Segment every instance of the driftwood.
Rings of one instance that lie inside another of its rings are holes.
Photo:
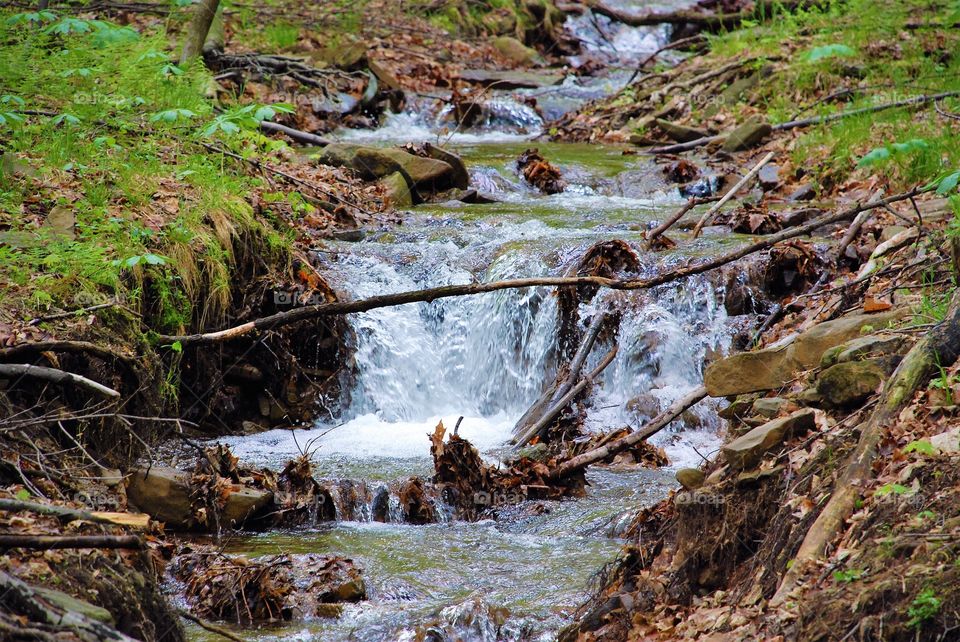
[[[592,464],[617,454],[652,436],[667,426],[686,410],[700,401],[708,395],[705,387],[700,386],[659,414],[641,429],[634,432],[616,441],[608,443],[599,448],[578,455],[561,463],[549,472],[548,479],[558,479],[580,470]]]
[[[226,639],[236,642],[245,642],[244,639],[237,636],[223,628],[215,625],[192,614],[188,611],[184,609],[178,609],[177,614],[184,618],[196,624],[202,628],[218,635]]]
[[[331,141],[311,133],[295,129],[281,124],[268,121],[261,121],[259,125],[260,129],[268,133],[280,133],[285,135],[297,142],[302,144],[314,146],[326,146],[332,143]]]
[[[16,512],[23,511],[30,511],[38,514],[49,515],[66,520],[80,520],[103,524],[137,526],[144,528],[148,527],[149,516],[144,514],[124,513],[98,511],[90,512],[61,506],[44,504],[12,499],[0,499],[0,511]]]
[[[547,410],[543,414],[536,423],[531,426],[522,434],[515,439],[513,443],[518,447],[525,445],[541,434],[549,425],[589,384],[593,382],[612,361],[616,356],[618,348],[614,346],[603,358],[597,367],[559,399]]]
[[[181,346],[209,344],[230,341],[258,331],[263,331],[318,317],[358,313],[380,308],[419,302],[430,302],[438,299],[512,289],[541,286],[593,286],[617,290],[643,290],[712,270],[744,257],[769,248],[782,241],[805,235],[824,226],[852,218],[863,211],[912,198],[924,190],[917,188],[910,191],[860,205],[839,212],[826,214],[797,227],[790,228],[709,260],[673,269],[649,278],[616,279],[592,276],[522,278],[484,283],[453,285],[376,296],[365,299],[310,305],[256,319],[224,330],[188,335],[155,335],[156,341],[167,344],[179,342]]]
[[[726,203],[735,196],[735,194],[754,178],[764,166],[774,158],[775,152],[771,151],[766,154],[745,176],[716,203],[707,210],[701,217],[694,228],[692,234],[693,238],[697,238],[702,228],[719,209]]]
[[[645,234],[646,245],[647,249],[655,249],[655,241],[684,216],[685,214],[698,205],[718,200],[720,197],[713,196],[702,198],[691,198],[674,214],[657,226]]]
[[[134,639],[101,622],[74,611],[68,611],[55,604],[40,591],[23,581],[3,571],[0,571],[0,605],[6,613],[25,615],[28,619],[27,626],[34,625],[30,630],[25,627],[19,632],[32,634],[37,630],[37,636],[41,639],[59,640],[64,638],[54,634],[59,632],[72,634],[71,639],[78,639],[84,642],[136,642]]]
[[[824,554],[828,545],[839,535],[846,519],[850,516],[872,476],[871,467],[886,429],[912,397],[916,391],[926,385],[938,368],[949,368],[960,355],[960,290],[953,295],[946,318],[915,344],[905,357],[884,386],[879,402],[870,416],[860,427],[859,441],[834,486],[834,492],[808,531],[770,604],[775,606],[784,602],[799,580]]]
[[[131,367],[137,364],[134,358],[121,354],[114,348],[100,345],[85,341],[58,340],[32,342],[22,343],[0,349],[0,361],[21,357],[25,355],[33,355],[44,352],[64,352],[89,354],[105,361],[119,360]]]
[[[61,370],[27,364],[0,364],[0,378],[27,377],[40,379],[60,384],[68,383],[76,385],[110,398],[119,398],[121,394],[117,391],[85,377]]]
[[[866,210],[857,215],[842,238],[835,251],[837,262],[843,257],[846,249],[858,234],[863,225],[869,217],[872,210]],[[878,190],[873,196],[871,200],[878,198],[882,195],[882,190]]]
[[[960,95],[960,90],[929,95],[922,95],[911,98],[879,105],[851,110],[829,115],[789,121],[771,127],[773,131],[784,131],[796,128],[818,125],[833,122],[850,117],[897,108],[913,106],[920,106],[946,98]],[[690,141],[667,146],[651,148],[647,152],[653,154],[675,154],[725,140],[729,134],[726,133],[704,137]]]
[[[601,2],[592,2],[588,5],[593,12],[630,26],[654,26],[662,24],[680,25],[685,24],[691,24],[707,30],[733,29],[739,26],[743,21],[755,18],[762,15],[770,15],[775,7],[782,7],[789,10],[805,4],[811,4],[806,2],[783,2],[769,0],[762,2],[757,2],[755,8],[744,12],[721,14],[712,14],[686,10],[662,13],[633,14],[608,6]]]
[[[571,361],[564,381],[557,381],[547,389],[516,423],[513,430],[514,436],[523,433],[531,424],[536,422],[550,406],[567,394],[574,385],[579,377],[580,371],[599,334],[601,328],[608,315],[607,309],[596,314],[577,352]]]
[[[13,548],[24,548],[37,550],[98,548],[111,549],[140,549],[145,545],[140,537],[133,535],[62,536],[28,535],[0,535],[0,549]]]

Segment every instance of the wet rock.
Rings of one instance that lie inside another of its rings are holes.
[[[321,60],[328,65],[347,71],[357,71],[367,66],[367,46],[364,42],[357,40],[345,40],[341,39],[335,44],[330,44],[321,51],[320,56]]]
[[[908,343],[906,339],[900,335],[878,333],[857,338],[829,349],[823,353],[820,364],[821,368],[825,369],[838,363],[842,363],[861,359],[885,356],[903,353],[907,347]]]
[[[775,164],[768,164],[763,166],[758,174],[758,181],[761,188],[765,191],[769,191],[774,189],[779,186],[780,182],[779,175],[780,167]]]
[[[187,473],[169,467],[153,466],[148,469],[140,468],[133,470],[127,482],[127,493],[129,501],[140,510],[173,527],[186,527],[192,522],[193,516],[191,505],[189,477]]]
[[[224,505],[220,519],[221,526],[237,528],[243,525],[246,521],[259,513],[273,502],[273,493],[265,490],[234,485]]]
[[[651,418],[657,415],[660,411],[660,400],[654,395],[647,393],[631,398],[626,404],[626,409],[630,412],[636,415]]]
[[[754,118],[744,123],[729,134],[723,144],[722,149],[727,152],[734,152],[752,148],[758,144],[772,132],[772,127],[767,123]]]
[[[847,408],[858,405],[877,392],[899,358],[882,357],[863,361],[851,361],[834,365],[821,373],[817,382],[817,391],[825,403],[838,408]]]
[[[725,408],[718,412],[718,416],[725,419],[730,420],[740,419],[746,417],[753,411],[753,405],[756,400],[756,395],[745,395],[738,398]]]
[[[699,139],[710,135],[707,131],[693,127],[674,123],[663,119],[654,119],[654,124],[670,139],[677,142],[687,142]]]
[[[850,316],[819,324],[796,337],[790,343],[750,352],[739,353],[712,363],[705,369],[704,382],[711,397],[722,397],[778,388],[790,381],[800,372],[811,369],[819,364],[824,351],[858,336],[864,328],[879,328],[906,315],[907,310],[892,310],[884,313]]]
[[[732,468],[740,470],[751,468],[760,462],[765,453],[781,445],[793,435],[813,429],[815,425],[815,411],[811,409],[802,409],[788,416],[768,422],[751,430],[747,433],[724,446],[721,450],[723,457]]]
[[[509,89],[540,88],[560,84],[563,80],[564,76],[560,73],[483,70],[476,69],[474,70],[462,70],[459,74],[459,78],[466,82],[487,87],[494,86],[498,89]]]
[[[379,180],[384,190],[384,200],[391,206],[399,209],[411,207],[414,205],[413,195],[407,181],[401,172],[395,172]]]
[[[705,477],[705,473],[699,469],[687,468],[682,468],[676,471],[675,476],[677,480],[685,490],[694,490],[704,485]]]
[[[362,241],[365,237],[365,231],[361,229],[343,229],[332,232],[331,237],[346,242],[357,242]]]
[[[955,427],[934,436],[929,439],[930,443],[942,454],[949,454],[960,453],[960,427]]]
[[[666,166],[664,172],[667,178],[674,183],[688,183],[698,178],[700,174],[699,168],[694,164],[684,158]]]
[[[528,65],[539,61],[540,57],[537,51],[525,45],[515,38],[508,36],[499,36],[493,40],[492,45],[503,57],[512,62],[519,64]]]
[[[801,186],[793,192],[787,197],[787,201],[792,202],[812,200],[816,195],[814,187],[810,184],[806,184]]]
[[[375,148],[342,143],[335,143],[325,147],[318,159],[321,164],[353,168],[364,180],[373,180],[385,177],[397,172],[406,177],[409,187],[422,187],[435,191],[453,186],[455,170],[447,163],[436,159],[417,156],[396,148]]]
[[[382,65],[373,59],[367,61],[368,68],[375,76],[381,85],[388,89],[396,91],[402,91],[402,86],[394,74],[393,74]]]
[[[796,410],[796,405],[786,399],[779,397],[774,397],[770,398],[762,398],[755,401],[752,406],[752,410],[754,414],[769,418],[776,417],[785,411],[791,411]]]
[[[758,86],[761,80],[771,75],[773,68],[768,65],[752,74],[736,80],[729,85],[721,94],[721,99],[725,104],[730,105],[740,102],[746,93]]]
[[[469,185],[469,173],[464,162],[460,156],[429,143],[425,143],[424,149],[430,158],[446,163],[452,168],[452,186],[458,189],[468,189]]]

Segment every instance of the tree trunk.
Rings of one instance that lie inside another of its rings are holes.
[[[180,60],[180,66],[184,66],[201,53],[209,31],[217,12],[219,5],[219,0],[201,0],[197,5],[192,19],[187,28]]]

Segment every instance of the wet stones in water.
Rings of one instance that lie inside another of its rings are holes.
[[[567,186],[561,175],[559,169],[552,165],[541,155],[537,149],[528,149],[517,159],[517,167],[526,181],[544,194],[554,194],[563,192]]]
[[[427,495],[423,480],[418,477],[413,477],[402,484],[398,492],[401,509],[406,522],[419,525],[437,522],[436,512],[431,500]]]
[[[682,159],[669,164],[664,169],[664,173],[670,182],[685,184],[695,180],[700,176],[700,170],[696,165],[689,161]]]

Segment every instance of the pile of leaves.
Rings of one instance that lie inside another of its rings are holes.
[[[525,180],[544,194],[554,194],[563,192],[567,186],[558,168],[551,164],[539,153],[538,149],[527,149],[517,158],[517,168]]]
[[[643,440],[622,452],[609,457],[602,462],[606,464],[626,465],[635,464],[649,468],[659,468],[669,464],[669,460],[664,450]],[[605,433],[594,435],[590,439],[576,442],[567,454],[568,458],[599,448],[608,443],[619,440],[632,433],[633,429],[628,426]]]

